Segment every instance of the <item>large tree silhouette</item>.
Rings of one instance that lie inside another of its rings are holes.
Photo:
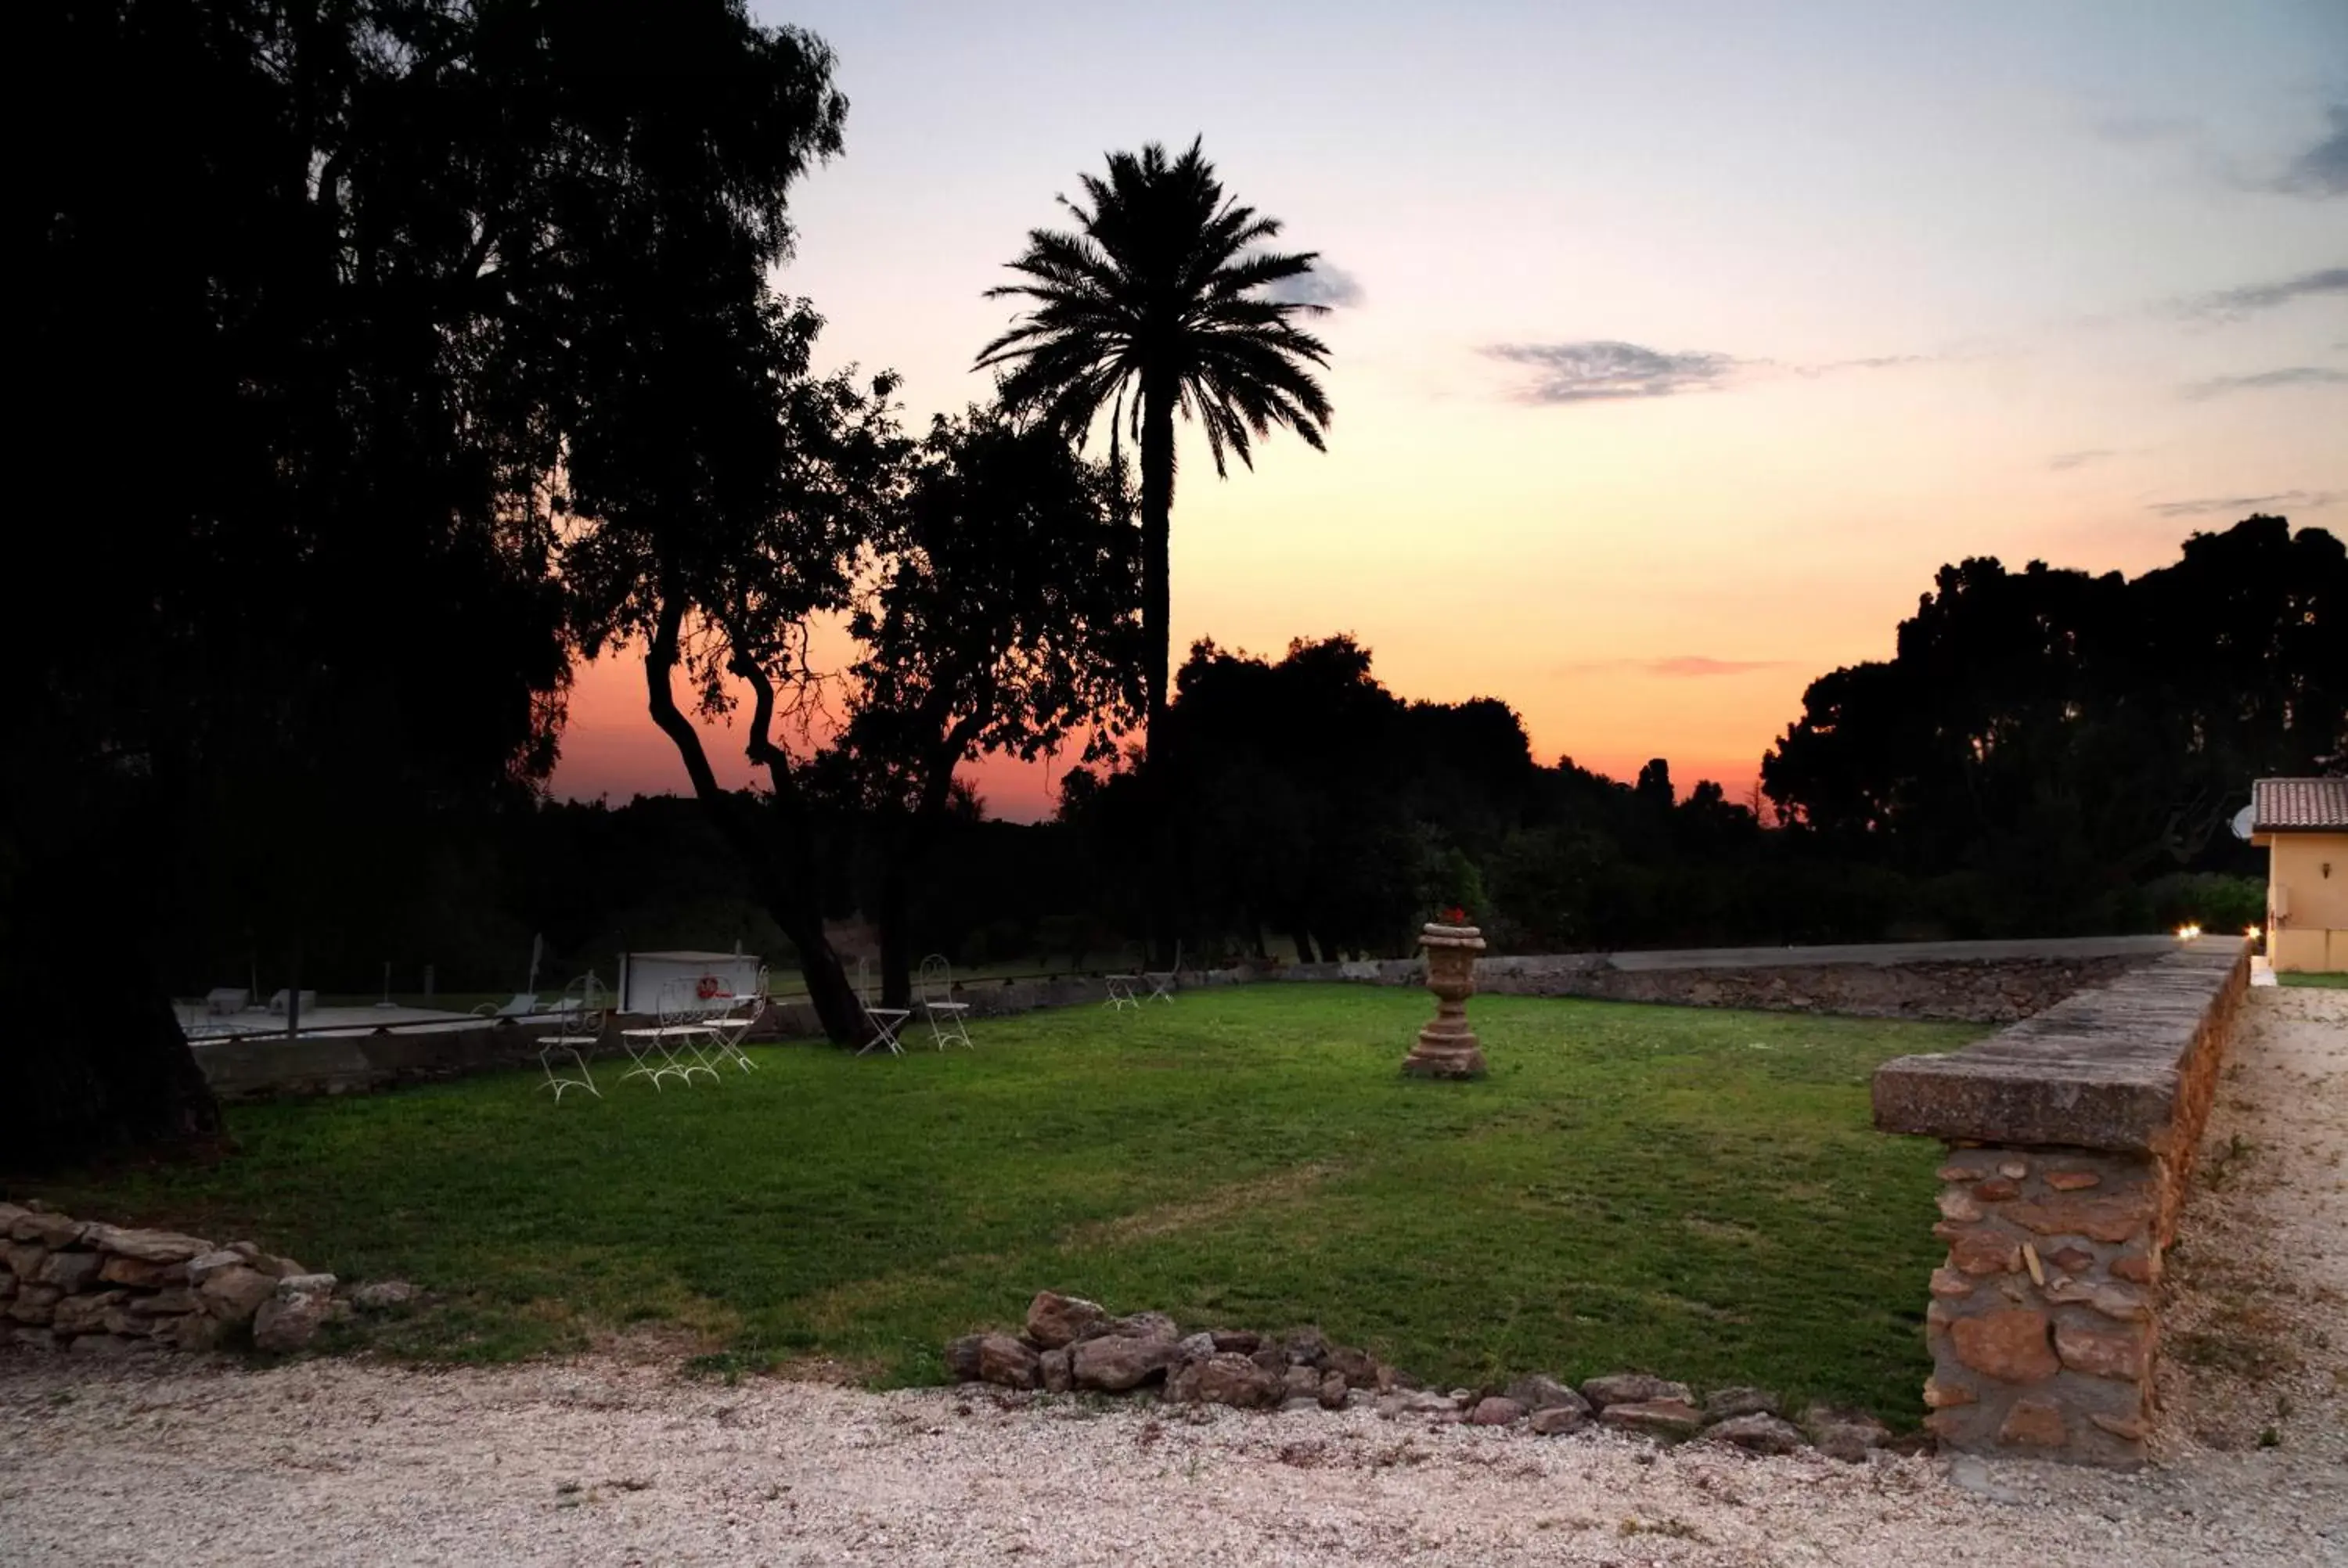
[[[1035,759],[1090,728],[1081,753],[1088,763],[1109,754],[1109,730],[1138,709],[1138,563],[1128,479],[1118,466],[1086,462],[1052,431],[1021,425],[996,409],[973,408],[959,419],[937,418],[882,538],[879,578],[851,620],[863,652],[852,671],[854,702],[836,753],[880,850],[880,937],[884,1003],[903,1007],[910,994],[910,885],[952,811],[957,766],[984,753]]]
[[[989,291],[989,297],[1025,298],[1033,307],[978,355],[978,365],[1007,367],[1001,395],[1079,443],[1106,407],[1114,442],[1128,424],[1139,444],[1147,717],[1153,734],[1168,703],[1170,639],[1169,523],[1176,476],[1175,415],[1196,419],[1204,430],[1219,477],[1231,456],[1251,467],[1253,440],[1284,425],[1320,449],[1332,409],[1310,366],[1326,366],[1327,347],[1295,322],[1326,307],[1273,296],[1272,286],[1311,272],[1317,252],[1282,253],[1257,248],[1280,235],[1282,224],[1230,197],[1196,141],[1177,159],[1158,143],[1108,156],[1107,178],[1080,175],[1085,200],[1059,199],[1077,223],[1074,231],[1036,229],[1010,267],[1026,279]]]
[[[1834,671],[1810,684],[1803,712],[1761,764],[1764,785],[1783,814],[1845,854],[1885,860],[1913,872],[1983,874],[2042,917],[2091,907],[2085,896],[2196,862],[2257,775],[2338,769],[2348,752],[2348,555],[2331,533],[2256,515],[2222,533],[2192,535],[2176,563],[2131,579],[2031,564],[2016,572],[1986,557],[1943,567],[1913,616],[1900,625],[1894,659]]]
[[[220,892],[261,888],[288,951],[267,955],[292,982],[312,883],[380,844],[403,813],[529,793],[551,767],[566,672],[555,478],[613,471],[613,453],[673,456],[622,395],[634,262],[649,241],[667,276],[726,274],[727,226],[771,241],[782,229],[783,190],[840,110],[819,44],[751,22],[739,0],[685,0],[656,9],[612,0],[363,0],[326,8],[293,0],[101,0],[29,7],[20,56],[54,94],[47,137],[14,195],[30,254],[19,369],[38,393],[20,413],[20,441],[46,472],[26,488],[30,531],[79,559],[71,570],[15,584],[19,697],[0,711],[0,894],[7,903],[0,979],[12,998],[72,996],[73,1004],[0,1040],[0,1096],[12,1119],[0,1160],[32,1165],[217,1132],[218,1117],[164,990],[162,933],[200,916]],[[681,303],[674,319],[703,320],[740,293]],[[714,169],[725,223],[699,222]],[[762,371],[722,359],[702,364],[720,381]]]

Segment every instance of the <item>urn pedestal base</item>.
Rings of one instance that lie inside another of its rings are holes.
[[[1427,957],[1427,988],[1437,999],[1437,1017],[1421,1030],[1401,1070],[1406,1075],[1451,1080],[1471,1079],[1483,1075],[1488,1066],[1466,1018],[1465,1003],[1474,991],[1473,960],[1486,946],[1476,927],[1428,924],[1421,936]]]
[[[1487,1070],[1487,1062],[1472,1032],[1455,1039],[1430,1039],[1429,1033],[1424,1030],[1401,1067],[1406,1075],[1447,1079],[1466,1079],[1482,1076]]]

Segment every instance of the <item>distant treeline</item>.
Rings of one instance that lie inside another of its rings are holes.
[[[1765,794],[1736,802],[1709,781],[1681,794],[1660,758],[1626,784],[1563,761],[1540,765],[1517,715],[1500,702],[1406,702],[1376,681],[1369,651],[1344,636],[1295,643],[1276,660],[1198,644],[1181,670],[1155,762],[1071,773],[1057,821],[1028,825],[984,820],[965,796],[912,869],[908,913],[914,945],[963,962],[1103,966],[1161,934],[1198,958],[1404,953],[1419,921],[1455,906],[1483,923],[1501,948],[1522,951],[2085,933],[2245,925],[2260,917],[2261,856],[2225,830],[2253,777],[2339,767],[2348,693],[2348,564],[2332,535],[2260,517],[2188,542],[2178,564],[2131,580],[1976,559],[1946,569],[1900,631],[1895,657],[1823,676],[1761,768]],[[790,951],[695,802],[661,796],[614,807],[512,795],[503,806],[374,817],[365,836],[286,857],[251,856],[192,879],[176,982],[182,989],[284,967],[298,946],[305,984],[361,990],[392,960],[396,989],[415,990],[428,961],[448,990],[519,985],[534,934],[546,938],[545,982],[633,948],[733,946],[788,960]],[[839,921],[875,907],[889,828],[844,795],[820,809],[825,907]]]

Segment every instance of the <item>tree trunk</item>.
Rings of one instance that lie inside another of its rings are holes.
[[[913,853],[906,841],[909,832],[892,834],[885,849],[879,912],[882,1005],[891,1008],[910,1008],[911,1002],[907,862]]]
[[[761,900],[798,952],[802,977],[808,989],[810,1002],[828,1040],[839,1046],[861,1046],[873,1039],[873,1029],[839,958],[824,931],[819,908],[810,918],[786,919],[777,897],[762,892]]]
[[[676,705],[670,678],[677,661],[685,603],[681,595],[668,594],[645,653],[648,703],[653,719],[675,745],[704,810],[741,861],[753,892],[797,950],[810,1003],[828,1039],[838,1045],[862,1046],[872,1038],[872,1027],[825,932],[811,828],[789,788],[791,782],[780,762],[756,754],[767,742],[771,693],[762,690],[752,741],[754,759],[767,763],[776,788],[767,809],[772,819],[761,825],[751,802],[719,786],[695,727]]]
[[[1170,700],[1170,509],[1176,476],[1175,411],[1177,387],[1171,379],[1147,373],[1142,379],[1141,487],[1143,570],[1143,651],[1147,708],[1145,757],[1159,756],[1164,737],[1163,723]],[[1176,868],[1169,815],[1161,791],[1152,784],[1146,811],[1151,846],[1146,897],[1147,926],[1143,944],[1152,965],[1170,964],[1170,898]]]
[[[1143,623],[1148,738],[1157,739],[1159,723],[1170,700],[1170,509],[1175,480],[1175,388],[1171,382],[1145,374],[1142,385],[1143,416],[1140,446],[1143,570]]]
[[[14,1108],[0,1173],[22,1174],[69,1167],[132,1151],[187,1153],[217,1143],[223,1134],[218,1105],[194,1061],[169,998],[157,987],[114,992],[103,1006],[77,1010],[71,1020],[34,1031],[22,1030],[0,1056],[0,1100]]]
[[[7,1105],[5,1137],[0,1137],[0,1172],[20,1174],[67,1167],[133,1151],[184,1153],[219,1143],[224,1136],[220,1110],[191,1050],[161,978],[145,949],[146,931],[121,929],[125,916],[139,923],[140,899],[126,898],[115,876],[138,874],[129,868],[105,869],[103,850],[85,859],[40,854],[38,864],[22,867],[9,893],[11,930],[0,963],[8,995],[25,1001],[72,993],[78,1000],[59,1017],[20,1012],[0,1035],[0,1105]],[[92,935],[104,935],[103,971],[90,974]]]
[[[912,1006],[909,886],[913,866],[926,856],[946,815],[956,768],[986,724],[993,710],[991,682],[973,707],[948,728],[934,748],[921,759],[921,793],[910,815],[898,821],[883,843],[884,858],[880,916],[883,1005],[894,1009]],[[929,718],[942,723],[942,705],[933,703]]]

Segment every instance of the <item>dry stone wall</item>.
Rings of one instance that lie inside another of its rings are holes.
[[[0,1316],[9,1341],[26,1348],[95,1357],[120,1357],[171,1350],[194,1351],[246,1344],[265,1351],[292,1351],[308,1345],[324,1324],[350,1315],[354,1303],[337,1295],[338,1280],[241,1240],[223,1246],[192,1235],[77,1220],[36,1204],[0,1204]],[[410,1291],[401,1281],[361,1287],[362,1304],[395,1305]]]
[[[2127,973],[2157,962],[2176,948],[2172,938],[2117,938],[1485,957],[1474,968],[1478,992],[1873,1017],[2006,1023],[2039,1013],[2082,989],[2110,984]],[[1426,974],[1423,959],[1410,958],[1288,966],[1276,972],[1282,979],[1421,986]]]
[[[283,1096],[304,1097],[375,1091],[405,1084],[443,1081],[481,1072],[537,1066],[541,1037],[551,1031],[500,1021],[471,1027],[287,1038],[281,1035],[191,1041],[192,1054],[216,1097],[229,1103]]]
[[[2102,985],[2156,959],[2171,945],[2164,938],[2124,938],[2048,941],[1872,945],[1834,948],[1486,957],[1474,967],[1478,991],[1863,1016],[2004,1022],[2028,1016],[2085,987]],[[365,1092],[536,1064],[542,1030],[499,1020],[475,1027],[356,1032],[293,1039],[267,1035],[194,1043],[194,1055],[215,1094],[224,1101]],[[1277,979],[1358,981],[1415,987],[1425,984],[1424,961],[1412,958],[1309,965],[1255,965],[1182,973],[1183,990]],[[1059,976],[956,986],[954,995],[977,1018],[1005,1016],[1039,1009],[1100,1006],[1105,991],[1099,976]],[[774,1004],[752,1034],[757,1040],[820,1038],[821,1027],[807,1002]],[[914,1020],[906,1039],[919,1041],[923,1025]]]
[[[1928,1285],[1927,1335],[1935,1367],[1925,1389],[1929,1430],[1955,1450],[2132,1467],[2143,1461],[2152,1424],[2163,1252],[2174,1238],[2192,1163],[2249,973],[2247,944],[2207,938],[2105,989],[2085,992],[1961,1052],[1897,1059],[1879,1069],[1872,1086],[1877,1125],[1886,1130],[1940,1137],[1947,1145],[1934,1233],[1949,1248]]]
[[[1576,1389],[1540,1373],[1522,1376],[1502,1388],[1432,1390],[1359,1348],[1338,1345],[1310,1327],[1278,1335],[1223,1328],[1184,1333],[1172,1317],[1155,1310],[1115,1317],[1097,1303],[1048,1290],[1033,1297],[1021,1332],[995,1331],[964,1336],[945,1347],[946,1368],[958,1383],[988,1385],[1017,1394],[1084,1392],[1154,1398],[1174,1408],[1217,1405],[1241,1409],[1337,1410],[1372,1403],[1383,1419],[1517,1429],[1543,1439],[1601,1429],[1668,1441],[1701,1439],[1755,1454],[1783,1454],[1813,1446],[1829,1457],[1858,1463],[1879,1450],[1911,1450],[1930,1437],[1896,1438],[1883,1422],[1863,1411],[1814,1403],[1797,1423],[1782,1414],[1776,1395],[1750,1386],[1720,1389],[1701,1399],[1687,1384],[1638,1371],[1591,1378]]]
[[[551,1030],[499,1020],[474,1027],[396,1030],[295,1038],[266,1035],[192,1042],[194,1057],[216,1096],[228,1102],[369,1092],[486,1072],[539,1066],[540,1041]],[[1004,1016],[1044,1008],[1101,1005],[1104,981],[1095,975],[957,985],[953,995],[976,1018]],[[821,1038],[823,1030],[809,1003],[780,1000],[771,1006],[748,1037],[755,1040]],[[1184,971],[1183,989],[1243,983],[1264,977],[1251,969]],[[904,1038],[911,1043],[926,1042],[925,1025],[916,1017]],[[600,1058],[620,1058],[617,1039],[608,1036]]]

